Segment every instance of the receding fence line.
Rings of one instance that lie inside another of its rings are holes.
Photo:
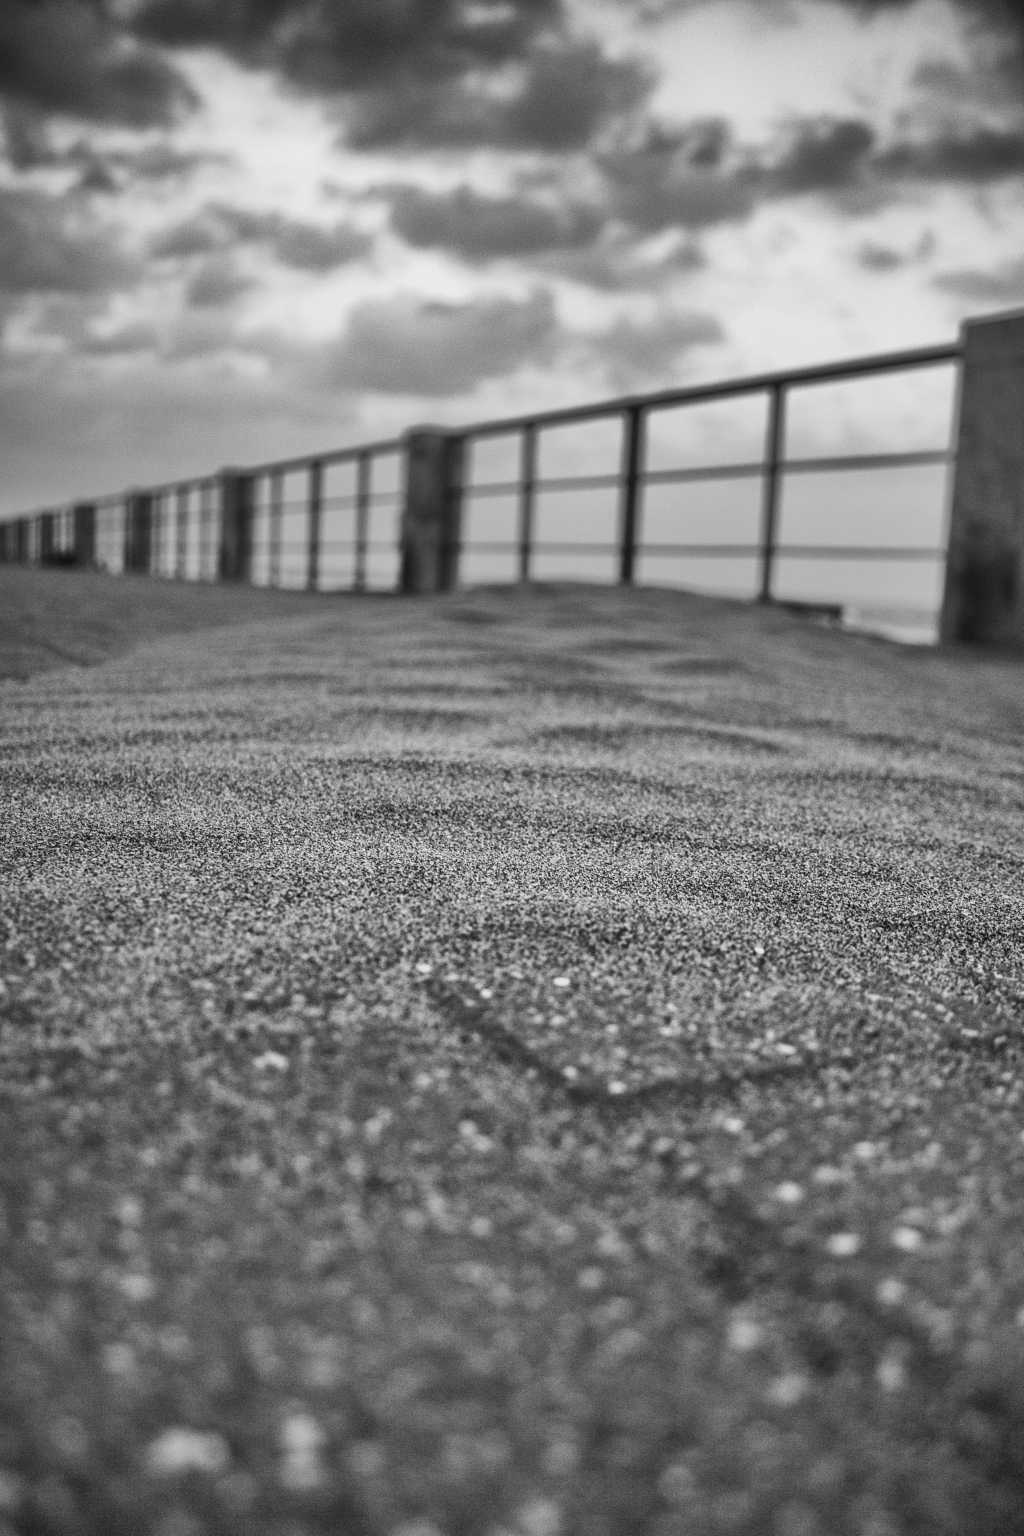
[[[0,560],[93,564],[184,579],[254,581],[258,564],[267,585],[285,583],[285,526],[302,517],[301,569],[291,571],[311,592],[322,589],[326,557],[341,547],[352,552],[351,591],[368,588],[370,555],[385,546],[371,537],[374,514],[383,507],[399,508],[397,587],[408,592],[444,589],[457,584],[466,498],[516,497],[515,539],[471,546],[512,553],[520,582],[531,580],[536,550],[609,550],[613,545],[538,541],[536,523],[538,493],[612,489],[618,493],[617,572],[621,584],[635,582],[638,555],[702,557],[755,556],[758,563],[757,595],[763,603],[774,600],[777,557],[914,561],[947,557],[944,637],[984,637],[980,612],[994,603],[1000,614],[995,636],[1024,623],[1019,569],[1007,573],[1015,542],[978,501],[980,440],[999,417],[981,456],[997,454],[1002,465],[1020,438],[1014,401],[1024,406],[1024,314],[969,320],[957,342],[636,395],[447,428],[414,428],[405,436],[173,481],[21,517],[0,525]],[[785,476],[954,464],[957,468],[949,548],[787,543],[780,538],[781,495]],[[960,362],[955,448],[787,458],[787,411],[794,390]],[[766,397],[764,451],[758,460],[650,469],[646,462],[650,421],[657,411],[759,395]],[[758,543],[643,542],[643,494],[649,487],[758,478],[762,486]],[[621,431],[620,463],[615,473],[543,476],[539,471],[540,439],[545,430],[617,418]],[[465,468],[474,445],[499,437],[518,438],[518,471],[513,480],[468,483]],[[382,459],[398,456],[405,478],[399,491],[376,489],[373,474]],[[342,509],[353,514],[353,538],[342,542],[324,537],[326,520]],[[354,470],[354,488],[338,494],[329,481],[331,470]],[[293,477],[305,477],[301,495],[293,494]],[[1007,348],[1012,361],[1012,389],[1007,387]],[[1016,455],[1024,485],[1024,447]],[[965,411],[974,435],[964,437]]]

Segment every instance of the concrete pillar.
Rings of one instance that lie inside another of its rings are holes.
[[[1024,645],[1024,309],[967,321],[962,329],[963,357],[959,395],[956,458],[940,637],[943,643],[1009,644]]]
[[[90,503],[79,503],[74,506],[72,517],[73,530],[72,543],[75,564],[80,567],[90,568],[96,565],[96,506]]]
[[[49,564],[53,563],[56,550],[56,515],[51,512],[38,514],[38,538],[39,564]]]
[[[28,563],[30,556],[30,519],[26,517],[21,517],[16,520],[15,527],[15,558],[18,563]]]
[[[436,427],[427,426],[410,429],[405,438],[405,499],[401,522],[401,568],[400,585],[402,592],[421,593],[452,590],[457,584],[462,522],[462,489],[464,446],[462,438]]]
[[[153,539],[153,494],[145,491],[130,491],[126,499],[124,533],[125,537],[124,568],[127,572],[149,574],[151,570]]]
[[[250,581],[252,572],[253,516],[252,477],[234,468],[224,468],[219,474],[220,524],[220,537],[218,559],[218,579],[222,581]]]

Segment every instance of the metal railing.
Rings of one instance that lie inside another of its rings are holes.
[[[454,489],[461,498],[513,497],[516,505],[516,535],[512,543],[464,543],[462,548],[513,552],[519,581],[532,579],[536,551],[611,551],[621,584],[635,581],[638,556],[751,557],[757,561],[756,595],[764,602],[773,600],[775,567],[780,553],[798,558],[914,561],[941,557],[945,551],[916,545],[782,543],[779,535],[782,488],[787,476],[948,464],[953,458],[951,447],[796,458],[786,455],[787,412],[792,391],[959,362],[963,348],[952,343],[631,396],[444,429],[466,450],[486,440],[507,437],[518,439],[518,469],[511,479],[466,483]],[[267,585],[300,584],[313,591],[329,587],[331,558],[347,552],[352,562],[342,589],[361,591],[370,585],[368,560],[387,551],[392,585],[398,585],[400,531],[392,526],[390,538],[374,538],[373,520],[381,509],[401,512],[402,487],[377,488],[374,477],[381,460],[404,455],[404,437],[176,481],[40,513],[0,525],[0,558],[19,560],[71,559],[82,537],[76,520],[84,508],[94,519],[94,559],[112,570],[131,569],[185,579],[215,580],[240,573],[224,566],[229,481],[234,482],[248,541],[241,574]],[[762,456],[746,461],[650,468],[647,463],[648,430],[652,417],[665,410],[761,396],[767,404]],[[650,487],[747,479],[760,481],[760,515],[757,542],[643,542],[643,496]],[[537,539],[539,494],[608,489],[617,495],[617,532],[614,544],[559,543]],[[619,421],[621,437],[619,467],[613,474],[540,475],[538,465],[542,435],[550,429],[601,421]],[[324,537],[340,513],[351,519],[349,538]],[[351,473],[351,484],[339,492],[328,481],[338,469]]]
[[[518,577],[529,581],[535,547],[535,514],[538,491],[618,489],[618,581],[632,583],[638,555],[684,555],[690,558],[755,555],[759,563],[758,596],[763,602],[772,600],[775,559],[780,552],[799,558],[932,559],[945,552],[918,545],[779,545],[779,515],[784,475],[901,468],[951,463],[951,448],[793,458],[785,456],[786,409],[790,390],[957,362],[962,355],[959,343],[943,345],[664,391],[531,415],[481,422],[460,431],[465,443],[516,433],[520,441],[520,467],[516,479],[473,484],[472,496],[518,496]],[[653,485],[746,479],[761,479],[760,537],[756,545],[704,543],[643,544],[640,536],[643,490]],[[755,461],[718,463],[655,470],[644,467],[648,421],[655,411],[765,394],[768,404],[763,457]],[[538,438],[543,429],[618,417],[622,427],[621,465],[618,474],[538,477]],[[569,552],[602,551],[608,546],[575,544],[557,546]]]

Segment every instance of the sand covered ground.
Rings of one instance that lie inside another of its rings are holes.
[[[0,1443],[0,1532],[279,1536],[1005,1536],[1024,1529],[1024,819],[1024,666],[1019,659],[905,649],[772,612],[673,592],[562,586],[427,599],[276,596],[55,571],[0,570]]]

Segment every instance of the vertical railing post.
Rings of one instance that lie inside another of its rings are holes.
[[[126,494],[124,529],[124,570],[138,574],[151,574],[153,535],[153,494],[146,491],[131,491]]]
[[[38,534],[38,560],[40,564],[51,564],[56,552],[56,514],[52,512],[40,513],[37,520]]]
[[[268,524],[268,584],[274,588],[281,586],[281,558],[283,502],[283,472],[277,468],[270,472],[269,481]]]
[[[201,482],[199,515],[200,521],[200,579],[208,581],[216,579],[217,558],[214,493],[215,481],[208,477]]]
[[[439,427],[425,426],[408,430],[405,440],[405,496],[400,528],[401,563],[399,589],[408,593],[451,591],[457,586],[461,547],[465,438]]]
[[[90,568],[97,564],[97,509],[93,503],[78,503],[72,509],[72,547],[75,565],[79,567]]]
[[[357,455],[356,468],[355,544],[353,581],[354,591],[363,592],[366,586],[366,560],[367,554],[372,460],[369,452],[363,451]]]
[[[308,527],[306,588],[312,592],[317,591],[319,586],[322,520],[323,466],[321,460],[315,459],[309,464],[308,498]]]
[[[189,488],[183,485],[178,487],[176,495],[176,532],[177,538],[176,561],[176,577],[182,581],[187,578]]]
[[[252,581],[253,513],[252,476],[239,469],[229,467],[222,470],[219,475],[220,495],[220,536],[217,576],[220,581]]]
[[[785,432],[785,386],[781,381],[770,385],[764,467],[760,548],[759,601],[766,604],[772,601],[773,570],[777,543],[778,521]]]
[[[939,634],[940,642],[1024,647],[1024,338],[1024,311],[1019,309],[966,320],[962,327],[962,359],[958,384],[955,427],[955,463],[949,507],[949,529]]]
[[[537,458],[537,423],[529,422],[523,427],[520,440],[519,523],[518,533],[519,561],[518,579],[520,583],[528,583],[531,578]]]
[[[621,482],[619,544],[619,584],[630,585],[634,582],[635,561],[639,527],[640,494],[643,471],[645,415],[643,405],[635,404],[626,408],[623,417],[623,440]]]

